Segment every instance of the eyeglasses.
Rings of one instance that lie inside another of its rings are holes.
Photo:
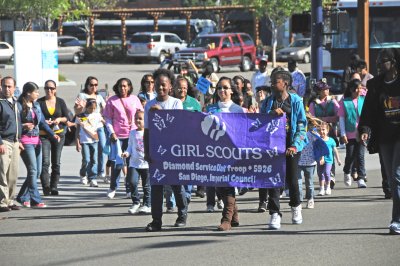
[[[54,87],[49,87],[47,86],[43,88],[46,90],[56,90],[56,88]]]
[[[90,87],[97,87],[99,85],[96,83],[94,84],[89,84]]]
[[[149,81],[151,80],[147,80],[143,83],[148,84],[154,84],[154,81],[153,80]]]
[[[185,87],[180,87],[182,88],[177,88],[178,93],[179,92],[186,91],[189,89]]]
[[[217,90],[220,90],[218,91],[223,90],[227,90],[231,89],[231,87],[225,86],[221,87],[217,87]]]

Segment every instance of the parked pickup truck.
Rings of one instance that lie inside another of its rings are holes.
[[[173,57],[173,65],[176,66],[191,59],[197,67],[201,67],[205,61],[210,61],[213,65],[215,73],[219,71],[220,67],[229,66],[239,66],[241,71],[249,71],[254,67],[256,58],[256,48],[252,39],[248,34],[242,33],[218,33],[214,34],[210,34],[198,36],[186,49],[183,49],[175,53]]]

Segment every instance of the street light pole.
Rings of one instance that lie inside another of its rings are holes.
[[[317,81],[321,79],[323,75],[322,72],[322,47],[323,19],[322,4],[322,0],[312,0],[311,11],[312,27],[311,60],[311,78],[317,80]]]

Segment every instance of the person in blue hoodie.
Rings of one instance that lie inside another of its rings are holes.
[[[278,67],[272,71],[271,76],[272,95],[265,99],[262,105],[260,113],[266,113],[275,116],[281,116],[286,115],[287,120],[286,125],[286,182],[289,189],[290,199],[289,205],[291,206],[293,224],[302,224],[301,201],[297,175],[299,158],[303,149],[308,142],[306,131],[307,121],[304,107],[302,99],[295,93],[289,92],[291,88],[292,78],[290,72]],[[268,229],[279,229],[281,226],[280,197],[280,188],[272,188],[268,190],[269,197],[268,206],[270,216],[270,221],[268,225]]]
[[[40,175],[42,166],[42,146],[39,134],[40,129],[45,130],[52,139],[52,141],[60,142],[60,137],[56,134],[53,131],[46,122],[40,106],[37,102],[39,95],[39,88],[37,84],[33,82],[26,82],[23,87],[23,91],[18,100],[18,106],[21,119],[22,130],[20,142],[22,143],[23,147],[21,153],[21,157],[27,169],[27,177],[24,182],[17,197],[17,201],[22,204],[23,207],[28,208],[32,207],[39,208],[45,208],[46,206],[42,200],[38,191],[37,180]]]

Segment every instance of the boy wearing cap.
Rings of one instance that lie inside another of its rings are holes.
[[[306,90],[306,78],[302,71],[299,69],[298,68],[297,62],[294,60],[290,60],[288,63],[288,69],[291,73],[293,81],[292,83],[292,87],[296,92],[299,96],[303,98],[305,94]]]
[[[251,84],[253,89],[253,94],[255,95],[257,87],[264,86],[271,86],[271,81],[267,71],[267,68],[268,58],[265,56],[261,58],[259,64],[259,70],[254,73],[251,80]]]

